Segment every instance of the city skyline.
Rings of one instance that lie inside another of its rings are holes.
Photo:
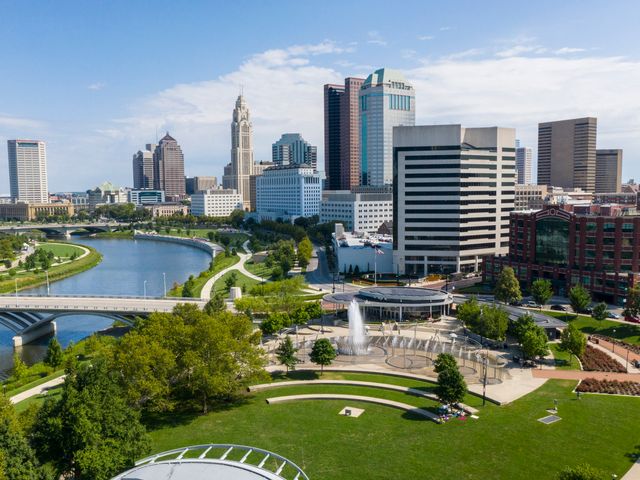
[[[108,8],[83,9],[72,3],[54,8],[44,5],[32,24],[2,31],[0,40],[17,48],[2,53],[4,61],[18,67],[0,80],[0,87],[10,92],[0,109],[0,140],[37,137],[47,142],[51,190],[82,190],[106,179],[129,185],[131,154],[147,143],[154,143],[166,129],[179,138],[184,151],[186,175],[220,175],[228,157],[228,110],[241,85],[252,108],[255,137],[255,161],[269,160],[272,140],[289,131],[301,131],[310,143],[318,146],[318,158],[324,158],[322,85],[342,82],[345,77],[365,76],[375,69],[385,67],[399,69],[416,89],[416,124],[503,125],[514,128],[524,145],[536,145],[537,123],[595,115],[600,123],[598,149],[623,148],[626,159],[622,179],[640,176],[640,165],[632,160],[640,154],[640,121],[635,113],[634,86],[640,79],[640,62],[632,47],[637,41],[636,28],[624,28],[639,7],[628,1],[605,7],[590,1],[590,8],[577,8],[576,1],[540,8],[523,4],[515,17],[492,5],[485,11],[467,1],[448,6],[415,4],[416,18],[382,20],[351,5],[325,29],[322,21],[295,35],[269,31],[266,42],[260,32],[268,27],[269,13],[293,17],[312,14],[323,20],[329,13],[316,8],[291,3],[275,6],[255,5],[258,14],[246,26],[255,34],[236,42],[225,42],[231,27],[211,28],[217,21],[207,14],[213,7],[204,4],[166,19],[176,26],[176,35],[164,40],[152,35],[143,40],[145,30],[154,28],[135,21],[144,14],[145,6],[114,3]],[[130,52],[115,47],[134,20],[141,36]],[[239,18],[243,7],[219,6],[219,18]],[[133,78],[129,70],[153,65],[158,75]],[[474,15],[459,16],[460,7],[485,19],[482,27],[466,28]],[[87,44],[73,40],[91,25],[98,27],[109,20],[111,28],[92,28]],[[8,13],[20,17],[31,9],[29,2],[5,8]],[[35,28],[47,42],[46,48],[34,49],[30,38]],[[178,60],[159,67],[156,57],[160,51]],[[33,68],[45,69],[50,81],[43,85]],[[346,23],[357,14],[363,25],[346,28]],[[0,177],[0,193],[9,192],[7,177]],[[214,44],[225,44],[224,52],[209,53]],[[186,31],[208,30],[179,38]],[[599,29],[585,28],[598,21]],[[510,27],[503,28],[508,14]]]

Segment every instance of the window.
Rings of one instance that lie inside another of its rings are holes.
[[[558,218],[551,217],[541,219],[537,221],[536,230],[536,263],[546,265],[567,265],[569,253],[569,222]]]

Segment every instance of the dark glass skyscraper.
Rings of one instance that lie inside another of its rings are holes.
[[[165,191],[165,197],[171,197],[175,198],[185,196],[184,157],[180,147],[175,139],[167,133],[156,147],[153,155],[154,167],[154,188]]]

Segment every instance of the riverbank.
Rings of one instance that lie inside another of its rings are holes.
[[[52,266],[48,271],[48,281],[51,283],[80,273],[90,269],[98,265],[102,260],[102,255],[92,247],[76,244],[69,243],[64,245],[74,247],[87,252],[76,259]],[[0,293],[10,293],[36,287],[47,284],[47,275],[43,270],[37,273],[33,271],[21,272],[12,277],[4,277],[0,282]]]

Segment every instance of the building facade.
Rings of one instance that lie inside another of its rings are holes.
[[[154,188],[164,191],[167,199],[181,199],[186,195],[184,175],[184,157],[181,148],[175,139],[167,132],[156,147],[153,155],[154,165]]]
[[[537,184],[542,185],[570,188],[580,188],[588,192],[594,192],[596,187],[596,151],[597,119],[592,117],[540,123],[538,133],[538,163]]]
[[[133,155],[133,189],[150,189],[154,188],[154,161],[153,157],[156,146],[155,144],[146,144],[145,151],[140,150]]]
[[[324,86],[324,126],[326,189],[333,190],[348,190],[360,184],[360,120],[359,95],[364,79],[352,77],[345,78],[344,85],[334,85],[328,84]]]
[[[616,193],[622,191],[621,186],[623,150],[619,149],[596,149],[596,178],[595,193]]]
[[[107,204],[127,203],[129,200],[128,192],[124,188],[116,186],[110,182],[107,181],[91,190],[87,190],[87,197],[88,209],[93,212],[97,206]]]
[[[546,185],[536,185],[524,184],[526,185],[515,184],[515,190],[514,207],[516,211],[531,210],[538,210],[544,207],[546,198],[548,193],[548,189]]]
[[[150,212],[152,217],[170,217],[174,215],[187,215],[189,212],[189,207],[180,203],[172,202],[167,203],[161,203],[145,205],[141,207]]]
[[[533,151],[531,147],[516,147],[516,171],[517,175],[516,179],[516,183],[520,185],[530,185],[532,182],[532,159]]]
[[[218,187],[217,186],[217,178],[214,176],[197,176],[193,177],[186,177],[185,180],[186,194],[191,195],[199,191],[202,191]]]
[[[223,188],[228,189],[234,189],[242,197],[243,209],[250,210],[250,176],[254,174],[254,164],[252,134],[252,125],[250,119],[250,112],[246,101],[241,94],[237,99],[233,113],[233,118],[231,126],[231,162],[224,168],[223,184]]]
[[[292,219],[299,217],[308,217],[320,214],[320,208],[322,181],[321,175],[310,165],[291,165],[280,167],[276,166],[266,169],[261,176],[256,177],[256,210],[258,214],[265,217],[274,218],[278,217]]]
[[[354,271],[362,273],[375,271],[378,273],[393,273],[393,257],[392,240],[390,236],[380,235],[371,235],[363,234],[355,235],[349,232],[345,232],[342,224],[335,224],[335,231],[332,235],[332,241],[339,271],[346,274]]]
[[[23,221],[31,221],[45,218],[53,216],[62,216],[70,218],[75,214],[74,206],[69,202],[62,202],[60,203],[0,203],[0,219],[4,220]]]
[[[394,129],[393,239],[394,245],[394,263],[401,274],[421,277],[433,273],[444,273],[478,271],[483,256],[508,253],[509,216],[514,207],[515,169],[515,130],[508,128],[464,128],[459,125],[436,125],[432,126],[398,127]]]
[[[154,204],[165,203],[165,195],[164,191],[160,190],[146,189],[133,189],[128,192],[128,202],[136,205],[137,206]]]
[[[616,212],[620,214],[623,210],[609,209],[603,214],[593,213],[578,215],[553,206],[534,213],[516,212],[511,215],[509,227],[509,250],[506,256],[485,258],[484,278],[490,282],[495,281],[504,266],[511,266],[521,282],[527,288],[538,278],[549,279],[558,295],[566,296],[572,286],[580,284],[589,290],[595,299],[622,305],[629,288],[638,283],[640,268],[640,215],[607,215]]]
[[[360,90],[360,155],[361,185],[391,185],[393,181],[393,128],[397,126],[413,126],[415,122],[415,96],[413,87],[409,84],[401,73],[397,71],[383,68],[376,71],[368,76]]]
[[[308,164],[317,169],[317,147],[312,145],[308,142],[298,133],[284,133],[279,140],[272,145],[272,162],[276,165]]]
[[[210,189],[205,191],[199,191],[192,195],[191,213],[196,216],[227,217],[235,210],[243,210],[243,203],[240,194],[236,191],[232,189]]]
[[[8,157],[10,192],[13,202],[49,203],[48,192],[46,148],[45,142],[37,140],[8,140]]]
[[[393,196],[390,187],[383,193],[358,193],[351,191],[323,191],[320,209],[320,223],[341,222],[348,231],[375,234],[383,223],[393,221]]]

